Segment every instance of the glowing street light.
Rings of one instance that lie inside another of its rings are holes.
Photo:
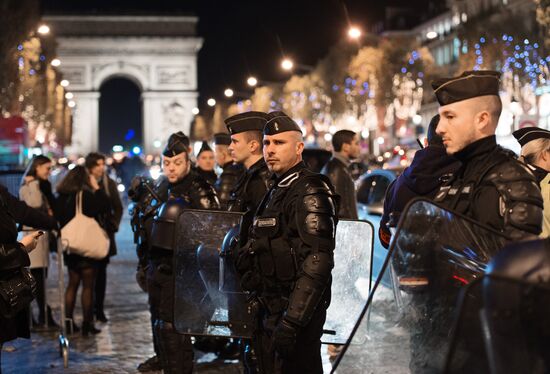
[[[438,34],[436,31],[429,31],[426,35],[427,38],[431,40],[432,39],[433,39],[437,38]]]
[[[73,99],[74,95],[72,92],[68,92],[65,94],[65,98],[69,100]]]
[[[348,36],[352,39],[359,39],[359,38],[362,34],[361,30],[357,27],[353,26],[349,28],[348,32]]]
[[[224,95],[229,98],[233,96],[234,95],[234,91],[232,89],[228,88],[226,90],[225,88]]]
[[[76,106],[76,102],[71,100],[72,101],[69,101],[67,105],[71,108],[74,108]]]
[[[55,67],[60,66],[61,64],[61,60],[57,58],[55,58],[51,61],[51,65]]]
[[[69,86],[70,82],[67,80],[65,79],[61,81],[60,84],[62,87],[66,87]]]
[[[50,27],[47,25],[44,24],[40,25],[38,29],[37,28],[38,33],[44,35],[49,34],[50,30]]]
[[[286,58],[282,60],[281,65],[282,69],[289,71],[293,69],[294,65],[294,63],[288,58]]]
[[[257,80],[254,76],[250,76],[247,80],[247,83],[248,85],[253,87],[257,85],[258,81]]]
[[[216,105],[216,100],[212,98],[210,98],[209,100],[208,98],[207,105],[210,105],[208,106],[212,107]]]
[[[199,108],[195,107],[192,109],[192,114],[197,115],[199,114]]]

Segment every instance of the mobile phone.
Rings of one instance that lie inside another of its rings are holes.
[[[44,233],[44,231],[38,231],[35,236],[37,238],[43,235]]]

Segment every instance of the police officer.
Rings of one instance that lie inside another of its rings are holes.
[[[231,135],[231,143],[228,149],[232,158],[235,162],[243,165],[246,171],[239,180],[232,192],[229,204],[229,211],[242,212],[254,212],[268,189],[270,174],[262,155],[262,132],[268,117],[266,113],[254,111],[247,112],[235,115],[226,119],[225,123]]]
[[[216,182],[217,178],[217,174],[214,170],[215,166],[215,158],[214,153],[207,141],[203,141],[200,149],[197,155],[196,164],[196,172],[206,180],[210,184],[213,186]]]
[[[160,350],[160,357],[164,373],[191,373],[193,369],[193,349],[189,335],[181,335],[176,332],[173,325],[174,293],[173,255],[175,240],[175,227],[176,221],[182,209],[186,208],[197,209],[219,209],[219,202],[213,187],[203,178],[191,170],[191,164],[184,139],[180,133],[171,134],[162,156],[163,173],[168,181],[168,199],[160,208],[154,220],[151,231],[150,250],[150,264],[148,278],[148,288],[150,304],[156,315],[155,327]]]
[[[531,170],[537,179],[541,192],[543,200],[543,225],[540,237],[545,238],[550,235],[550,141],[550,131],[536,127],[526,127],[513,132],[513,135],[521,146],[521,158]]]
[[[301,132],[297,124],[283,112],[274,112],[269,114],[264,130],[264,157],[270,171],[274,173],[274,182],[258,208],[251,228],[249,242],[239,250],[238,270],[242,276],[241,281],[243,288],[251,292],[255,299],[259,324],[255,336],[262,373],[323,373],[320,352],[321,337],[330,299],[331,279],[335,233],[337,221],[337,204],[332,185],[327,177],[310,171],[302,160],[304,145]]]
[[[513,241],[535,238],[541,232],[542,214],[542,199],[535,177],[524,164],[518,161],[511,152],[506,151],[496,144],[495,132],[502,107],[501,99],[498,95],[500,73],[492,71],[468,71],[457,77],[440,79],[432,83],[439,105],[440,122],[437,127],[437,133],[442,137],[447,153],[452,155],[462,162],[462,166],[447,183],[443,185],[435,196],[434,200],[453,210],[460,212],[501,232]]]
[[[350,160],[359,157],[360,151],[359,141],[357,135],[353,131],[347,130],[340,130],[335,133],[332,139],[333,151],[333,156],[323,168],[321,173],[328,176],[340,198],[339,218],[358,219],[355,185],[350,170]]]
[[[224,133],[218,133],[214,135],[216,164],[222,169],[222,171],[214,186],[218,195],[222,209],[227,211],[228,204],[232,191],[240,177],[244,171],[242,165],[234,163],[228,148],[231,143],[231,135]]]

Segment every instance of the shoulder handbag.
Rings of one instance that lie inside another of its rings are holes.
[[[94,218],[86,216],[82,212],[82,197],[83,193],[81,190],[76,197],[76,204],[75,215],[61,230],[61,236],[62,240],[67,242],[68,246],[68,252],[95,259],[103,259],[108,255],[110,242],[109,238],[106,232],[98,223]]]
[[[2,277],[8,279],[4,280],[0,280],[0,316],[4,318],[13,318],[22,310],[29,307],[30,303],[37,296],[37,285],[28,268],[22,267]]]

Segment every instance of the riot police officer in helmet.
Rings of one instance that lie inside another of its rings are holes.
[[[247,244],[240,248],[237,268],[242,276],[241,281],[243,288],[251,292],[259,321],[255,335],[260,364],[263,373],[281,372],[286,373],[323,373],[320,352],[321,338],[327,310],[330,302],[331,276],[337,219],[337,197],[328,177],[309,171],[301,158],[304,145],[301,132],[297,124],[283,112],[272,112],[264,128],[263,153],[269,169],[273,174],[273,183],[257,209]]]
[[[175,242],[175,231],[177,219],[182,209],[219,209],[219,201],[213,188],[204,178],[192,171],[187,147],[180,133],[171,134],[162,156],[163,173],[169,182],[168,199],[160,208],[152,225],[150,245],[150,265],[147,284],[151,307],[156,310],[157,319],[154,325],[157,334],[160,351],[160,357],[164,373],[191,373],[193,369],[193,349],[189,335],[181,335],[176,332],[173,325],[174,291],[173,254]]]

